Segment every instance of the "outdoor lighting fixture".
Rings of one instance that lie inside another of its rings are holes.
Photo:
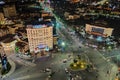
[[[65,43],[63,41],[61,45],[64,46],[65,46]]]

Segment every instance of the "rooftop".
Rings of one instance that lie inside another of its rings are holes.
[[[14,36],[16,35],[10,34],[7,35],[2,37],[0,37],[0,42],[7,43],[14,41],[15,40]]]
[[[28,45],[26,43],[22,42],[16,42],[16,44],[14,44],[20,48],[22,48],[26,45]]]
[[[91,23],[91,25],[100,26],[100,27],[109,28],[109,27],[106,21],[102,20],[99,20],[94,23]]]
[[[27,28],[37,28],[35,29],[40,28],[47,27],[47,25],[43,25],[39,24],[40,25],[27,25]]]

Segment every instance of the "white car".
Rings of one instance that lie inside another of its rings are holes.
[[[63,63],[66,63],[67,61],[67,59],[65,59],[64,58]]]
[[[47,68],[46,67],[45,72],[51,72],[51,69]]]
[[[65,72],[68,73],[69,72],[67,68],[65,68]]]

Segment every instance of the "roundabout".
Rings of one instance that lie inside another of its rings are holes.
[[[77,58],[75,58],[71,64],[69,66],[70,69],[74,71],[84,70],[87,69],[88,62],[86,60],[82,59],[81,60],[78,56]]]

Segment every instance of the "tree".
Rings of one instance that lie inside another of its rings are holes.
[[[19,49],[20,48],[16,46],[15,49],[16,53],[18,53]]]

